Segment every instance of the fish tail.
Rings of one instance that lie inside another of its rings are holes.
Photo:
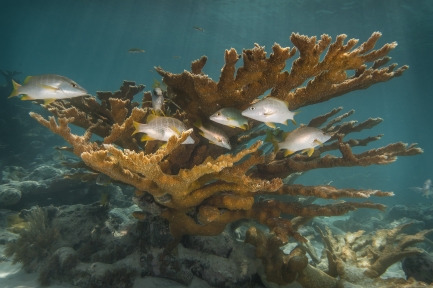
[[[297,124],[294,118],[294,116],[300,113],[302,111],[300,110],[296,111],[295,111],[293,115],[293,119],[291,119],[292,123],[296,126],[297,126]]]
[[[194,126],[200,129],[203,125],[201,120],[199,117],[193,124]]]
[[[264,140],[264,141],[272,144],[274,148],[274,152],[276,153],[279,149],[278,142],[275,140],[273,132],[271,130],[267,130],[267,135],[265,139]]]
[[[139,129],[140,123],[139,123],[135,121],[133,121],[133,124],[135,129],[133,133],[131,134],[133,135],[140,132]]]
[[[13,80],[12,79],[13,88],[14,88],[11,94],[8,98],[9,98],[19,95],[18,90],[20,89],[18,88],[22,86],[21,85],[17,83]]]
[[[272,143],[274,141],[274,137],[272,132],[271,130],[267,130],[266,132],[266,136],[264,140],[266,142]]]

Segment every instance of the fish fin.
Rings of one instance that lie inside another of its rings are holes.
[[[60,90],[56,87],[42,84],[37,84],[37,86],[38,86],[45,89],[50,90],[51,90],[55,91]]]
[[[47,105],[55,101],[57,99],[53,98],[47,98],[49,99],[44,99],[44,105]]]
[[[170,128],[174,131],[178,138],[179,136],[180,138],[181,132],[174,126],[170,126]]]
[[[269,116],[275,114],[277,111],[272,111],[268,112],[266,112],[262,115]]]
[[[285,140],[291,132],[289,131],[286,132],[282,131],[281,130],[281,135],[282,139],[284,139]]]
[[[312,157],[311,156],[314,152],[314,148],[306,148],[308,149],[304,149],[302,152],[302,153],[306,152],[308,156],[308,157]]]
[[[146,124],[147,123],[157,118],[157,117],[161,117],[153,114],[149,114],[146,120]]]
[[[27,76],[24,81],[23,84],[24,85],[28,83],[31,79],[32,78],[34,77],[32,76]]]
[[[164,117],[166,116],[164,112],[160,109],[159,108],[158,112],[159,110]]]
[[[21,85],[17,83],[13,80],[12,79],[13,89],[13,90],[11,94],[8,98],[9,98],[19,95],[18,89],[20,89],[18,88],[22,86]]]
[[[274,140],[274,136],[271,130],[266,130],[266,136],[264,140],[264,142],[267,142],[272,143]]]
[[[288,120],[287,120],[282,123],[283,124],[287,126],[288,124]]]
[[[146,134],[142,136],[141,139],[142,142],[155,140],[155,139],[151,137]]]
[[[264,141],[272,144],[274,148],[274,153],[278,152],[279,148],[278,143],[274,138],[274,135],[272,131],[271,130],[267,130],[266,133],[267,136],[265,137]]]
[[[163,143],[159,148],[160,149],[161,148],[165,148],[167,145],[167,143]]]
[[[35,99],[26,94],[24,94],[21,98],[21,100],[35,100]]]
[[[295,153],[295,151],[289,150],[285,150],[284,153],[284,157],[286,157],[294,153]]]
[[[292,123],[296,126],[297,124],[295,120],[293,119],[291,119]]]
[[[209,140],[209,143],[212,144],[216,145],[216,143],[212,141]]]
[[[199,130],[199,135],[203,136],[204,137],[205,137],[204,132],[200,131]]]
[[[275,129],[276,127],[274,123],[270,122],[265,122],[265,126],[266,125],[271,128]]]
[[[135,121],[133,121],[133,124],[135,129],[133,133],[130,135],[135,135],[133,134],[139,133],[139,127],[141,123],[139,123]]]
[[[285,106],[288,108],[289,107],[289,103],[287,101],[283,100],[280,101],[284,102]]]
[[[200,118],[199,118],[195,121],[194,121],[193,125],[198,128],[200,129],[202,126],[203,128],[203,126],[202,122]]]
[[[313,145],[314,144],[318,146],[321,146],[322,148],[323,144],[321,141],[320,141],[316,139],[313,141]]]
[[[272,143],[274,150],[273,149],[274,153],[277,153],[280,149],[278,145],[278,143],[279,142],[275,141],[270,142]]]
[[[249,125],[248,124],[244,124],[239,127],[240,128],[244,130],[249,130]]]

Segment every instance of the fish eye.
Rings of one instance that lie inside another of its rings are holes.
[[[75,83],[71,83],[71,85],[73,88],[77,88],[79,86]]]
[[[221,116],[221,112],[217,112],[216,116],[217,114],[217,116]]]
[[[249,110],[255,110],[255,107],[253,106],[249,108],[251,109]]]

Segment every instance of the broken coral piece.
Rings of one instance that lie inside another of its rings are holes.
[[[314,267],[309,264],[306,255],[308,248],[299,245],[286,255],[281,248],[288,242],[274,231],[267,233],[261,231],[255,227],[251,227],[247,230],[245,242],[254,246],[257,259],[261,260],[264,270],[264,275],[261,275],[263,281],[286,285],[295,281],[305,288],[333,287],[397,287],[431,287],[426,284],[410,279],[393,278],[383,279],[378,277],[390,266],[408,255],[420,253],[420,249],[407,247],[424,240],[424,236],[432,232],[433,230],[425,230],[413,235],[402,235],[398,237],[403,229],[412,223],[401,225],[393,229],[387,230],[382,230],[374,235],[364,235],[364,231],[333,236],[326,226],[327,234],[318,229],[323,237],[328,264],[327,269],[321,270],[323,266]],[[383,254],[377,253],[372,253],[372,246],[379,246]],[[363,265],[368,265],[367,270]],[[363,277],[364,273],[368,277]]]
[[[326,234],[317,228],[321,235],[323,240],[328,261],[328,269],[326,273],[333,277],[338,277],[342,280],[358,285],[376,287],[386,287],[393,282],[379,278],[390,266],[404,258],[418,254],[423,252],[423,250],[415,247],[409,247],[425,240],[425,236],[433,232],[433,229],[420,231],[414,235],[410,235],[402,234],[402,230],[414,223],[407,223],[398,226],[392,229],[383,229],[376,231],[369,235],[365,235],[363,230],[343,235],[333,235],[330,229],[326,226]],[[368,278],[362,277],[361,274],[367,276]],[[372,283],[369,278],[374,279]]]

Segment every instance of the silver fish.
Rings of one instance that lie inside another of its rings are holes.
[[[206,124],[206,127],[202,124],[201,120],[197,120],[194,124],[197,128],[201,130],[199,134],[210,141],[210,143],[214,144],[218,146],[226,148],[230,150],[231,148],[230,142],[227,135],[220,129],[210,124]]]
[[[421,192],[424,194],[421,196],[426,196],[426,198],[430,198],[428,197],[433,196],[433,192],[432,181],[429,179],[428,179],[424,182],[423,187],[411,187],[409,188],[417,192]]]
[[[288,125],[287,120],[291,120],[296,125],[294,117],[298,112],[291,112],[288,108],[288,103],[279,99],[272,97],[267,97],[253,104],[249,107],[240,113],[244,116],[263,122],[268,126],[272,128],[276,128],[274,123],[279,123],[283,124]]]
[[[181,121],[177,119],[169,117],[156,116],[152,114],[147,117],[147,124],[142,124],[134,121],[135,130],[133,134],[138,133],[145,133],[145,135],[141,137],[141,141],[148,141],[153,140],[168,141],[169,138],[174,135],[177,137],[180,137],[183,131],[187,130],[186,125]],[[181,144],[194,144],[194,140],[190,136]]]
[[[156,115],[158,115],[159,111],[163,114],[164,114],[162,109],[164,102],[164,97],[162,89],[158,87],[155,87],[152,94],[152,104],[153,110]]]
[[[48,104],[58,99],[64,99],[87,95],[87,91],[72,80],[63,76],[51,74],[44,74],[46,75],[29,76],[24,80],[23,85],[21,85],[12,80],[14,89],[9,98],[20,95],[23,95],[20,100],[33,100],[40,99],[44,100],[44,104]]]
[[[286,149],[284,156],[290,155],[298,151],[307,152],[308,156],[312,155],[314,151],[314,147],[318,146],[330,139],[332,135],[326,133],[319,129],[312,127],[302,126],[292,131],[283,133],[283,137],[284,141],[280,142],[272,141],[276,150],[282,149]]]
[[[235,108],[227,107],[228,108],[223,108],[219,110],[209,117],[209,119],[213,121],[233,128],[236,127],[240,128],[244,130],[248,130],[249,129],[248,120],[246,117],[242,116],[241,112]]]
[[[101,173],[100,172],[96,178],[96,183],[97,185],[106,186],[110,184],[111,182],[111,178],[105,174]]]
[[[132,48],[127,51],[130,53],[136,54],[139,53],[144,53],[145,51],[145,50],[138,48]]]

